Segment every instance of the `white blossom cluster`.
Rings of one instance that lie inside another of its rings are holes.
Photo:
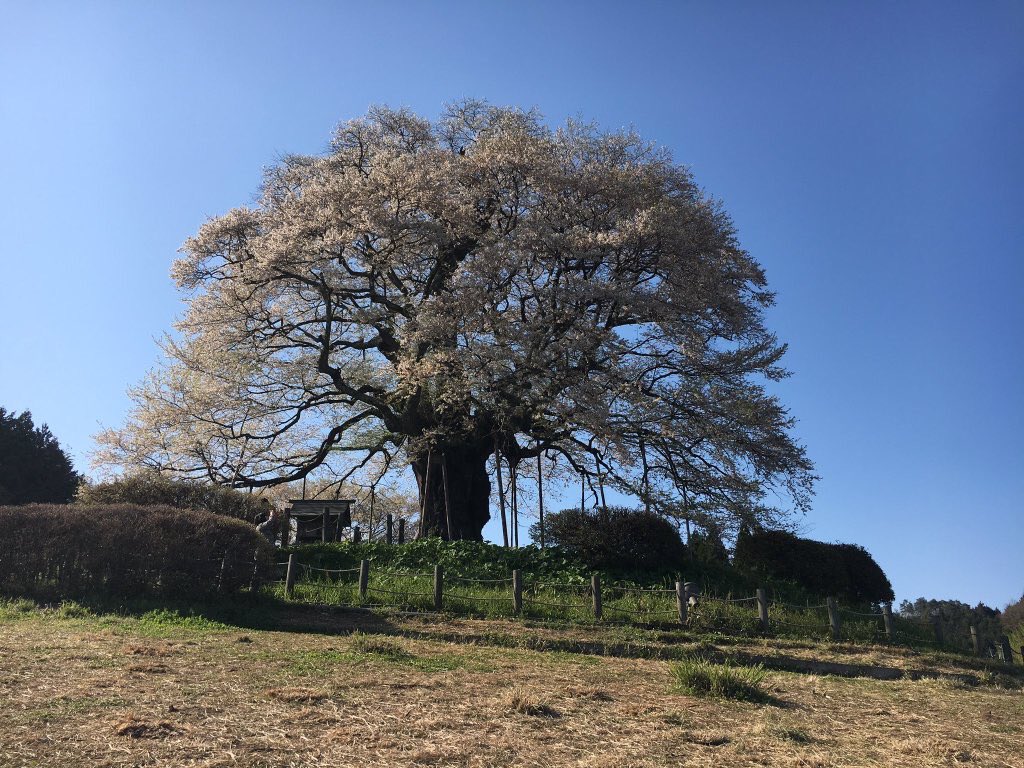
[[[776,519],[785,505],[765,503],[782,491],[789,509],[806,506],[814,477],[803,449],[790,437],[792,419],[763,383],[787,375],[778,364],[785,348],[763,325],[763,309],[773,301],[760,266],[739,246],[730,218],[669,155],[629,131],[605,133],[576,121],[552,130],[534,113],[471,101],[453,105],[434,123],[405,110],[379,108],[340,126],[324,156],[292,156],[267,171],[259,202],[208,221],[185,245],[172,274],[190,301],[176,340],[165,340],[166,362],[130,393],[136,406],[124,427],[102,433],[100,461],[162,470],[239,486],[259,486],[293,480],[318,467],[331,466],[339,476],[383,472],[412,461],[423,490],[427,454],[453,456],[453,488],[471,463],[478,474],[496,449],[513,464],[543,452],[574,471],[640,497],[662,510],[678,509],[685,493],[687,514],[730,523]]]

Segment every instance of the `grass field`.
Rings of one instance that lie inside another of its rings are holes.
[[[260,604],[188,617],[165,611],[97,615],[74,604],[44,610],[23,602],[0,606],[0,765],[7,766],[621,766],[1024,766],[1024,671],[947,654],[801,640],[742,638],[623,626],[576,626],[501,619],[459,618]],[[734,699],[682,692],[680,669],[695,658],[715,675],[715,665],[759,670],[742,678],[756,685],[757,695]]]

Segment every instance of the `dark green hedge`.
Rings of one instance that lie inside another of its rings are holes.
[[[733,561],[734,567],[757,577],[793,581],[812,594],[835,597],[849,604],[862,604],[893,601],[894,594],[888,578],[864,547],[851,544],[832,544],[806,539],[781,531],[766,531],[753,533],[743,530],[738,538]]]
[[[32,505],[0,508],[0,593],[54,599],[100,596],[151,596],[185,598],[237,591],[265,580],[272,572],[273,549],[250,524],[209,513],[168,507]]]
[[[550,514],[546,519],[545,540],[563,549],[579,559],[592,569],[611,572],[652,574],[681,571],[686,564],[687,552],[676,527],[660,515],[626,507],[609,507],[602,510],[583,510],[572,508]],[[535,540],[539,538],[539,527],[535,525],[531,529],[531,535]]]
[[[194,509],[243,520],[256,524],[266,520],[271,507],[267,500],[247,493],[216,485],[195,481],[170,479],[155,472],[143,472],[114,480],[96,484],[85,484],[80,488],[76,499],[78,503],[89,505],[109,505],[120,504],[169,506],[181,509]]]

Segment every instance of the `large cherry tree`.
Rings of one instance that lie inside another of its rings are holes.
[[[534,113],[463,101],[432,122],[408,111],[379,108],[340,126],[323,156],[289,156],[267,172],[257,202],[209,221],[185,245],[172,273],[189,302],[187,311],[163,346],[167,359],[131,392],[136,407],[123,427],[100,434],[101,461],[152,468],[239,487],[259,487],[288,482],[328,469],[343,480],[411,466],[419,488],[423,533],[478,540],[490,511],[489,458],[496,455],[513,466],[543,453],[604,488],[613,487],[668,510],[685,498],[685,508],[755,522],[807,506],[814,477],[804,450],[792,437],[792,419],[765,383],[783,378],[783,346],[765,326],[762,312],[773,302],[762,268],[739,244],[730,218],[669,155],[630,131],[604,132],[576,121],[551,129]]]

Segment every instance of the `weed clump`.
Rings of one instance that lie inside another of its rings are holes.
[[[746,666],[735,665],[726,661],[720,664],[701,658],[687,658],[672,665],[671,671],[676,689],[686,694],[710,698],[720,698],[751,701],[763,701],[768,698],[762,688],[767,672],[762,665]]]
[[[502,697],[502,702],[508,710],[528,716],[554,718],[560,717],[560,713],[547,702],[535,694],[519,686],[515,686],[504,693]]]

